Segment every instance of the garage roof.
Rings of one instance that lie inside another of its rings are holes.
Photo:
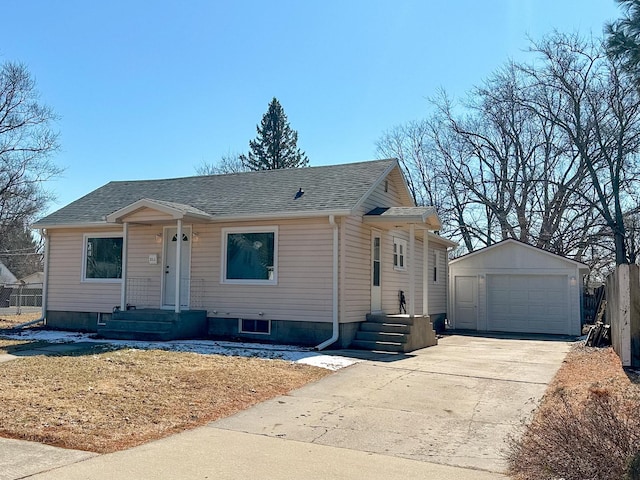
[[[492,250],[499,249],[506,245],[513,244],[525,248],[530,249],[535,252],[544,254],[548,256],[571,264],[581,270],[589,270],[589,267],[585,264],[568,258],[528,244],[515,239],[507,239],[467,254],[449,261],[450,265],[467,260],[473,257],[485,254]]]

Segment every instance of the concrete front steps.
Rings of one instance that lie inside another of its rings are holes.
[[[103,324],[97,324],[97,337],[112,339],[159,341],[194,338],[201,338],[206,335],[207,325],[207,312],[203,310],[189,310],[178,313],[169,310],[153,309],[136,309],[123,311],[114,311],[110,318],[106,318]]]
[[[354,340],[351,344],[351,348],[403,353],[435,345],[437,344],[437,338],[431,322],[429,316],[413,316],[405,315],[367,314],[367,320],[361,323]]]

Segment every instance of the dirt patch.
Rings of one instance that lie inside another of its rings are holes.
[[[640,418],[637,414],[640,409],[640,373],[624,368],[612,348],[590,348],[578,343],[570,352],[548,388],[537,411],[521,437],[512,440],[508,454],[510,473],[517,479],[547,479],[564,478],[568,480],[590,478],[618,480],[640,478]]]
[[[0,365],[0,436],[30,440],[62,447],[105,453],[124,449],[228,416],[264,400],[286,393],[305,384],[320,379],[331,372],[325,369],[276,360],[145,350],[122,349],[101,351],[81,356],[44,356],[20,358]]]

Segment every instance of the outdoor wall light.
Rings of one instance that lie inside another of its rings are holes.
[[[198,232],[194,232],[192,235],[192,238],[194,242],[198,242],[199,240],[199,234]]]
[[[162,239],[162,233],[158,233],[156,234],[155,235],[155,242],[157,243],[161,243]]]
[[[570,282],[571,286],[575,286],[576,284],[576,278],[575,276],[571,276],[570,278]]]

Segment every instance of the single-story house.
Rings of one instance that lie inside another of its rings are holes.
[[[319,346],[350,346],[362,323],[388,323],[379,314],[400,314],[400,291],[406,302],[406,323],[427,326],[429,338],[420,342],[435,343],[430,322],[445,318],[447,305],[447,249],[456,244],[433,233],[442,227],[434,208],[415,206],[397,160],[389,159],[350,164],[156,180],[111,182],[38,221],[33,227],[40,229],[46,241],[44,300],[47,326],[54,328],[93,331],[108,336],[151,334],[161,321],[175,328],[161,338],[209,335],[245,338]],[[359,334],[364,342],[393,333],[373,330]],[[421,346],[404,339],[413,349]]]
[[[549,252],[513,239],[508,239],[449,261],[450,288],[449,324],[453,329],[523,333],[538,333],[572,335],[581,335],[583,278],[588,272],[588,267],[584,264]]]

